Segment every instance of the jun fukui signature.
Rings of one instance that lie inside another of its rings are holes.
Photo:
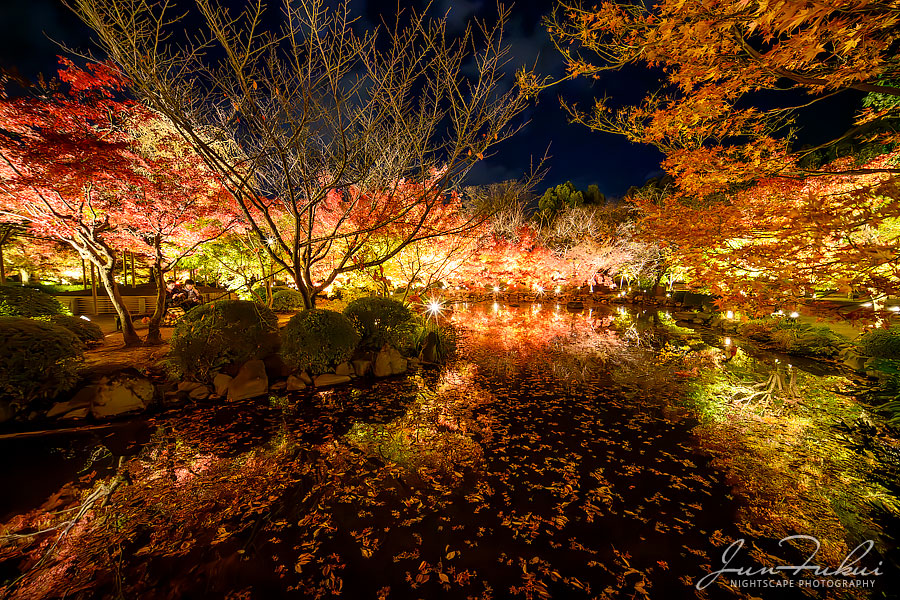
[[[795,540],[808,540],[814,544],[814,549],[801,565],[782,565],[767,567],[748,567],[732,566],[733,561],[744,545],[744,539],[737,540],[725,549],[722,556],[723,567],[706,575],[696,582],[697,590],[703,590],[718,579],[722,575],[729,575],[743,577],[774,576],[784,572],[797,576],[805,572],[820,577],[862,577],[883,575],[878,567],[871,569],[857,565],[872,549],[875,541],[868,540],[860,544],[850,551],[839,565],[833,568],[812,563],[822,545],[816,537],[805,535],[794,535],[781,539],[779,545]]]

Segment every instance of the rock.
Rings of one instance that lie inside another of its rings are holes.
[[[243,365],[235,378],[229,383],[227,394],[228,399],[234,401],[251,398],[265,394],[268,390],[268,378],[266,372],[265,363],[261,360],[256,359],[248,361]]]
[[[292,369],[288,367],[279,354],[272,354],[264,360],[267,374],[270,379],[285,378],[291,374]]]
[[[88,385],[78,391],[69,401],[55,403],[47,413],[46,416],[50,418],[60,417],[74,410],[84,408],[90,409],[92,403],[98,392],[99,385]]]
[[[370,370],[372,365],[372,361],[363,359],[353,360],[352,365],[355,373],[359,376],[365,375]]]
[[[420,362],[421,362],[419,358],[415,357],[410,357],[407,359],[408,367],[414,367],[419,366]]]
[[[843,362],[846,366],[855,371],[859,373],[865,372],[865,365],[866,361],[865,357],[855,354],[850,354],[845,358]]]
[[[693,321],[697,315],[692,311],[680,311],[678,312],[673,312],[672,317],[677,321]]]
[[[223,373],[219,373],[214,377],[213,382],[215,393],[220,396],[227,396],[228,388],[234,377]]]
[[[404,373],[407,369],[407,362],[397,350],[386,345],[376,356],[374,368],[374,375],[377,377],[384,377]]]
[[[59,418],[66,420],[73,419],[80,419],[87,418],[90,412],[90,407],[82,407],[70,411]]]
[[[142,377],[129,375],[119,375],[108,378],[103,376],[96,387],[96,393],[93,397],[91,405],[91,412],[95,418],[107,418],[126,413],[145,410],[153,401],[155,394],[155,386],[147,379]]]
[[[14,411],[10,403],[6,401],[0,401],[0,423],[8,421],[12,419],[14,415]]]
[[[420,355],[421,360],[428,363],[434,363],[438,362],[438,353],[437,349],[438,341],[438,336],[433,330],[426,335],[423,349]]]
[[[352,379],[347,375],[342,375],[326,373],[317,376],[314,380],[315,386],[318,387],[341,384],[349,382]]]
[[[177,389],[178,392],[186,393],[190,399],[197,400],[202,400],[207,399],[210,395],[210,391],[208,387],[202,383],[185,381],[179,383]]]
[[[270,391],[281,391],[285,390],[287,386],[287,382],[285,381],[280,381],[273,383],[270,387]]]
[[[354,374],[353,368],[348,362],[344,362],[339,364],[335,370],[335,374],[341,376],[350,376]]]
[[[313,382],[311,376],[306,372],[304,371],[299,374],[300,381],[301,380],[307,385],[312,385]]]
[[[295,375],[290,375],[287,380],[286,385],[286,389],[289,391],[295,391],[305,389],[307,385],[302,378]]]

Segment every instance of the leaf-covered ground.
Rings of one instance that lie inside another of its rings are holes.
[[[652,315],[585,312],[574,316],[553,306],[514,308],[490,306],[457,311],[452,318],[465,335],[460,360],[440,370],[418,371],[405,378],[242,403],[208,404],[151,421],[147,443],[129,446],[134,430],[106,440],[69,440],[62,454],[30,445],[26,458],[42,469],[28,492],[0,507],[8,515],[0,533],[0,580],[11,598],[330,598],[701,598],[890,597],[897,576],[896,549],[883,532],[896,525],[896,444],[876,426],[867,440],[853,425],[865,412],[851,397],[835,393],[847,382],[838,377],[786,376],[772,394],[746,399],[777,365],[772,360],[740,353],[729,362],[690,333]],[[824,544],[817,562],[834,566],[859,540],[877,540],[876,551],[863,561],[872,566],[885,561],[873,590],[735,589],[725,576],[699,591],[697,581],[722,566],[722,551],[736,540],[746,539],[740,566],[759,567],[803,562],[809,546],[777,544],[788,534],[816,535]],[[25,447],[0,447],[7,458]]]

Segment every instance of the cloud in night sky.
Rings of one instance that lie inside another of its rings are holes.
[[[548,173],[542,185],[547,186],[570,180],[581,189],[594,182],[606,196],[621,196],[631,185],[640,185],[650,177],[659,175],[662,155],[652,147],[631,144],[622,137],[590,131],[585,127],[570,123],[558,100],[560,96],[583,107],[589,107],[594,98],[607,95],[621,102],[635,102],[654,84],[656,75],[645,70],[632,68],[617,72],[606,72],[596,81],[578,80],[566,82],[543,93],[535,104],[525,111],[526,127],[513,138],[495,146],[495,152],[470,171],[469,184],[487,183],[521,175],[549,149]],[[55,56],[62,51],[48,36],[78,50],[96,50],[90,44],[91,32],[57,0],[4,1],[0,13],[0,66],[14,66],[26,76],[35,77],[38,72],[51,73],[57,68]],[[506,38],[511,54],[509,77],[521,65],[535,66],[541,74],[559,77],[564,73],[562,59],[551,43],[540,21],[554,3],[546,0],[521,3],[513,7]],[[430,14],[435,17],[447,14],[450,31],[459,33],[471,18],[496,20],[495,0],[436,0],[431,3]],[[398,6],[397,0],[353,0],[351,4],[363,26],[391,22]],[[801,123],[831,122],[836,129],[845,126],[841,120],[823,116],[827,111],[846,116],[847,125],[858,97],[841,96],[801,118]],[[402,6],[422,10],[430,4],[427,0],[400,1]],[[830,132],[819,131],[818,135],[824,140]],[[821,141],[811,137],[810,143]]]

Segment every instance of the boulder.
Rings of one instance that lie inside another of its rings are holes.
[[[12,419],[14,415],[14,411],[10,403],[6,401],[0,401],[0,423],[8,421]]]
[[[251,398],[265,394],[268,390],[268,378],[266,372],[265,364],[262,360],[255,359],[246,362],[241,368],[236,377],[229,383],[227,394],[228,399],[234,401]]]
[[[364,375],[369,372],[372,366],[372,361],[363,359],[353,360],[352,363],[353,368],[356,375],[360,376]]]
[[[313,382],[311,377],[308,373],[304,371],[305,372],[301,372],[298,376],[302,382],[303,381],[306,385],[312,385]]]
[[[153,401],[155,394],[154,385],[145,377],[121,374],[117,376],[101,378],[96,387],[96,393],[92,399],[91,412],[95,418],[102,419],[132,412],[145,410]]]
[[[433,330],[427,334],[424,342],[424,346],[420,355],[421,361],[428,363],[434,363],[438,362],[438,353],[437,349],[438,341],[438,336]]]
[[[74,410],[85,408],[90,409],[92,403],[98,392],[98,385],[88,385],[80,389],[69,401],[55,403],[47,413],[46,416],[50,418],[60,417]]]
[[[178,384],[177,391],[182,393],[186,393],[190,399],[197,400],[202,400],[207,399],[210,395],[210,391],[208,387],[202,383],[185,381]]]
[[[354,375],[353,367],[347,362],[343,362],[336,367],[335,371],[335,375],[344,376],[349,376]]]
[[[316,387],[320,387],[341,384],[349,382],[352,379],[347,375],[340,375],[327,373],[319,375],[313,380]]]
[[[223,373],[219,373],[214,377],[213,382],[215,393],[220,396],[225,396],[228,392],[228,388],[234,377]]]
[[[861,373],[865,372],[865,368],[866,358],[857,354],[848,354],[845,358],[843,362],[846,366],[855,371]]]
[[[87,418],[90,412],[90,407],[81,407],[70,411],[60,417],[60,418],[65,420],[72,419],[80,419]]]
[[[291,374],[292,369],[285,363],[280,354],[272,354],[264,360],[267,374],[270,379],[274,379],[285,378]]]
[[[282,380],[274,383],[270,386],[270,391],[276,392],[277,391],[284,391],[287,386],[287,382]]]
[[[291,375],[287,378],[286,387],[287,391],[296,391],[304,389],[308,386],[307,385],[302,378],[295,375]]]
[[[407,368],[407,360],[394,348],[386,346],[376,356],[374,368],[374,375],[377,377],[383,377],[400,374],[406,372]]]
[[[673,312],[672,317],[677,321],[692,321],[696,318],[696,313],[692,311],[682,311],[678,312]]]

